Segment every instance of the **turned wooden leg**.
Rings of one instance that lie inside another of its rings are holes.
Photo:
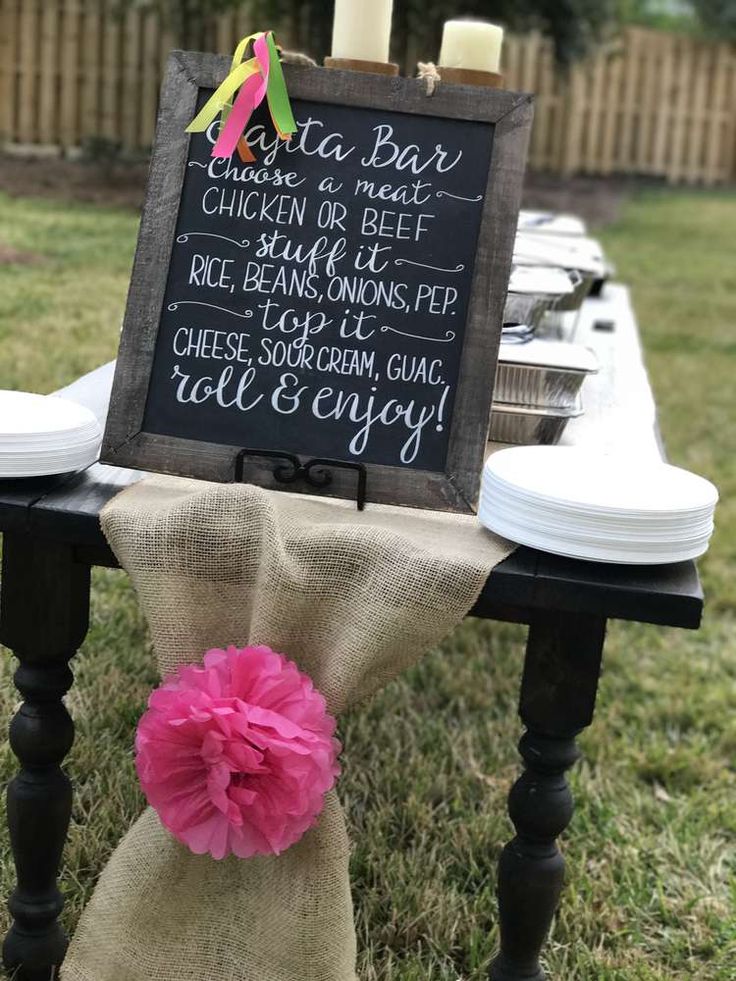
[[[73,744],[74,726],[62,700],[74,680],[68,663],[86,635],[88,620],[90,567],[74,564],[70,547],[24,535],[6,533],[3,550],[2,591],[0,595],[0,641],[14,652],[20,663],[14,679],[24,701],[10,724],[10,743],[22,767],[7,790],[7,818],[18,883],[8,903],[14,921],[3,945],[3,961],[7,971],[18,981],[47,981],[56,978],[69,941],[57,920],[64,901],[56,883],[70,818],[72,797],[71,784],[60,765]]]
[[[537,617],[530,628],[521,690],[520,715],[526,730],[518,746],[526,768],[509,793],[509,813],[517,835],[503,850],[499,864],[498,879],[501,949],[491,967],[490,981],[546,981],[539,957],[558,904],[563,883],[565,863],[556,841],[573,816],[573,799],[564,774],[580,756],[574,737],[592,722],[605,632],[605,620],[592,616],[546,613]]]

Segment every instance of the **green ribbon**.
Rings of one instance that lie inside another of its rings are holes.
[[[270,68],[267,98],[270,112],[275,126],[283,139],[297,131],[297,125],[293,115],[288,94],[281,63],[272,32],[269,32],[266,39],[269,52]]]

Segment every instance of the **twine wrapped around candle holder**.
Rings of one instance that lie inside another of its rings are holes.
[[[323,64],[326,68],[357,71],[361,72],[385,75],[395,77],[399,75],[399,65],[388,62],[378,62],[354,59],[326,57]]]
[[[480,70],[473,70],[453,68],[439,67],[433,62],[419,62],[417,66],[417,78],[425,82],[428,96],[432,96],[443,80],[452,84],[465,84],[478,85],[493,88],[503,88],[504,75]]]

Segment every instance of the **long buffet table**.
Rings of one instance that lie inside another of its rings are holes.
[[[529,630],[518,711],[525,729],[520,745],[525,770],[510,792],[510,812],[516,833],[499,862],[499,898],[502,944],[490,977],[496,981],[542,981],[539,954],[561,892],[564,865],[556,840],[571,818],[572,804],[564,773],[579,757],[574,738],[592,722],[607,620],[615,618],[697,629],[704,601],[694,563],[647,567],[597,564],[557,557],[521,547],[492,571],[471,616],[528,624]],[[14,677],[23,702],[11,725],[11,743],[21,767],[8,793],[8,820],[18,883],[9,903],[14,921],[4,949],[6,966],[19,969],[18,981],[49,979],[63,959],[67,940],[57,920],[64,901],[56,883],[71,812],[72,785],[61,766],[73,742],[74,726],[62,701],[74,680],[68,664],[87,633],[91,566],[117,566],[100,530],[99,512],[109,499],[142,474],[96,464],[79,475],[0,483],[0,530],[4,535],[0,619],[0,640],[17,655],[20,665]],[[609,283],[600,298],[585,301],[574,339],[595,349],[602,365],[600,373],[586,380],[583,392],[586,414],[568,424],[562,443],[619,449],[645,457],[662,454],[653,397],[644,367],[638,330],[625,286]],[[108,364],[80,379],[61,393],[92,408],[101,420],[107,412],[113,366]]]

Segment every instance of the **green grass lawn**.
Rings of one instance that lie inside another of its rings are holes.
[[[610,629],[596,722],[581,738],[585,759],[572,776],[578,810],[563,843],[568,862],[568,884],[545,958],[555,981],[659,981],[672,978],[730,981],[736,976],[734,841],[736,837],[736,642],[733,577],[736,546],[736,423],[733,413],[736,361],[736,195],[667,192],[635,196],[603,237],[623,279],[632,283],[670,458],[717,481],[723,496],[713,548],[701,565],[708,601],[704,628],[694,633],[615,623]],[[342,721],[347,770],[341,786],[355,841],[353,871],[361,954],[361,977],[367,981],[482,981],[496,945],[495,861],[510,832],[504,798],[518,768],[516,703],[525,632],[508,625],[467,622],[446,644],[365,708]],[[25,261],[0,266],[0,386],[51,391],[114,355],[136,233],[136,215],[96,207],[0,197],[0,244],[17,250]],[[136,720],[156,679],[144,623],[124,574],[99,570],[94,577],[92,627],[75,664],[76,684],[67,701],[77,724],[77,741],[67,764],[77,789],[63,875],[67,901],[64,919],[71,930],[111,849],[143,805],[134,776],[131,749]],[[8,718],[18,700],[11,683],[12,658],[0,661],[2,714]],[[0,894],[6,895],[14,878],[5,834],[1,835]],[[0,748],[3,781],[16,769],[5,742]]]

